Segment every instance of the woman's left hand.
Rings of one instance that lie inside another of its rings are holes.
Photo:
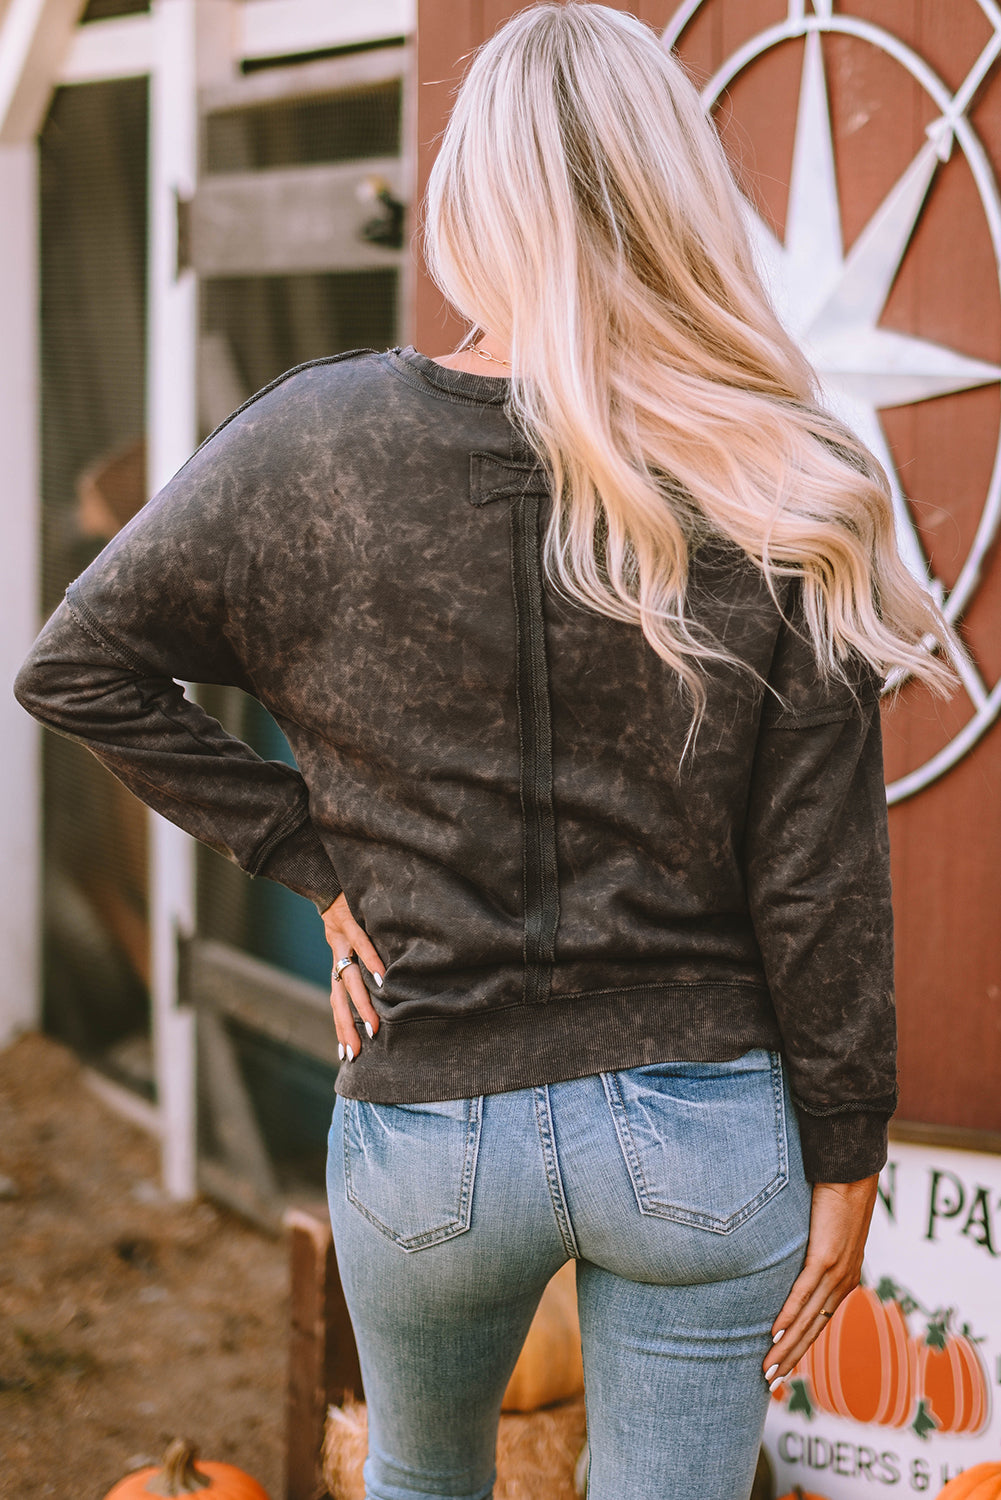
[[[341,1059],[351,1061],[360,1053],[362,1044],[351,1013],[349,995],[371,1038],[379,1030],[379,1017],[372,1004],[358,963],[342,968],[339,980],[331,980],[331,1002]],[[382,981],[384,966],[368,936],[352,915],[343,891],[321,916],[327,940],[335,961],[353,955],[361,959],[378,984]]]
[[[859,1285],[865,1245],[877,1194],[878,1174],[852,1183],[814,1183],[813,1188],[809,1237],[804,1265],[772,1327],[774,1345],[763,1361],[763,1372],[771,1387],[788,1375],[830,1321],[823,1313],[833,1314],[840,1303]]]

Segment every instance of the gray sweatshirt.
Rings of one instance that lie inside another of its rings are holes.
[[[505,409],[510,380],[446,369],[410,347],[352,351],[290,371],[236,411],[69,587],[16,678],[18,700],[46,725],[84,743],[143,801],[253,874],[278,881],[325,909],[342,889],[387,967],[384,989],[368,984],[382,1025],[336,1080],[338,1093],[371,1101],[424,1102],[496,1092],[674,1059],[720,1062],[758,1047],[781,1051],[789,1072],[808,1179],[851,1182],[881,1168],[896,1098],[892,912],[878,676],[861,657],[850,662],[851,687],[821,681],[810,647],[798,578],[784,579],[779,612],[757,567],[729,541],[708,534],[691,556],[688,611],[694,623],[759,672],[709,666],[708,705],[693,755],[678,769],[692,703],[637,628],[573,604],[543,578],[540,544],[552,499],[544,471]],[[187,698],[178,681],[238,685],[268,708],[288,738],[299,769],[261,758]]]

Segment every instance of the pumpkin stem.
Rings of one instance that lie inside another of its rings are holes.
[[[164,1454],[163,1469],[152,1474],[143,1488],[152,1495],[171,1497],[191,1495],[212,1484],[211,1476],[196,1471],[195,1464],[197,1453],[195,1445],[188,1439],[178,1438],[171,1441]]]

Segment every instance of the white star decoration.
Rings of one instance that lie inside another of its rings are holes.
[[[891,31],[828,0],[787,0],[786,16],[743,42],[719,65],[702,90],[703,105],[710,111],[734,78],[762,54],[795,38],[805,43],[784,245],[749,202],[745,206],[761,272],[779,317],[813,363],[825,402],[878,456],[889,478],[898,548],[911,573],[934,594],[949,621],[957,622],[977,587],[1001,520],[1001,437],[980,520],[968,554],[949,593],[931,569],[879,417],[881,409],[915,403],[1000,380],[1001,368],[931,341],[877,326],[938,166],[958,143],[973,176],[1001,272],[1001,198],[990,160],[965,113],[1001,53],[1001,4],[996,0],[975,0],[991,27],[990,36],[959,87],[952,92],[927,62]],[[926,131],[927,141],[845,255],[821,44],[825,33],[843,34],[875,47],[901,64],[935,104],[939,115]],[[967,646],[961,644],[954,661],[974,712],[952,739],[923,764],[887,786],[891,804],[916,793],[956,765],[1001,714],[1001,680],[989,689]],[[681,0],[662,34],[663,45],[674,49],[689,23],[710,0]],[[891,672],[886,686],[895,686],[906,673]]]
[[[950,622],[957,623],[978,586],[1001,523],[1001,438],[979,521],[967,555],[949,592],[931,570],[878,415],[882,409],[920,402],[1000,380],[1001,368],[933,342],[877,326],[938,166],[958,145],[973,176],[1001,274],[1001,197],[992,164],[966,113],[1001,54],[1001,5],[998,0],[974,0],[991,32],[958,88],[951,90],[931,65],[890,29],[852,12],[847,0],[834,9],[833,0],[787,0],[785,15],[741,43],[718,66],[701,91],[703,106],[710,111],[735,77],[770,49],[803,38],[804,56],[784,245],[749,203],[746,208],[762,274],[780,318],[811,360],[825,401],[878,456],[889,478],[898,548],[912,574],[933,592]],[[848,252],[844,252],[821,44],[823,34],[849,36],[895,59],[933,102],[938,112],[925,143]],[[1001,680],[989,689],[967,646],[960,645],[954,661],[974,712],[953,737],[928,760],[886,787],[891,804],[919,791],[956,765],[1001,714]],[[673,50],[690,23],[712,0],[681,0],[662,34],[662,44]],[[887,686],[895,686],[905,673],[891,672]]]
[[[761,269],[778,315],[810,359],[820,379],[825,401],[881,460],[891,484],[899,550],[914,576],[931,587],[941,604],[944,593],[942,582],[932,577],[878,414],[881,408],[914,403],[999,380],[1001,368],[921,338],[880,328],[878,323],[938,163],[949,156],[953,132],[948,120],[939,120],[929,129],[929,138],[858,237],[847,256],[843,253],[833,147],[819,33],[811,30],[806,37],[784,246],[749,203],[748,214]]]

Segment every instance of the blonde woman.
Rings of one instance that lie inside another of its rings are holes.
[[[148,803],[243,866],[313,899],[335,956],[331,1003],[342,1058],[329,1138],[328,1194],[342,1279],[357,1337],[369,1414],[367,1493],[374,1500],[490,1496],[500,1400],[544,1286],[563,1262],[576,1260],[594,1500],[740,1500],[749,1495],[768,1399],[856,1284],[896,1095],[892,920],[879,698],[884,677],[914,675],[942,694],[954,686],[950,626],[898,557],[886,477],[871,454],[822,407],[812,369],[776,320],[755,271],[738,192],[691,82],[646,24],[601,4],[537,4],[515,14],[471,59],[429,182],[425,223],[430,270],[472,331],[451,355],[357,349],[289,372],[232,415],[69,589],[18,676],[20,701],[52,728],[82,740]],[[285,729],[299,768],[262,761],[185,697],[175,679],[235,684],[256,695]]]

